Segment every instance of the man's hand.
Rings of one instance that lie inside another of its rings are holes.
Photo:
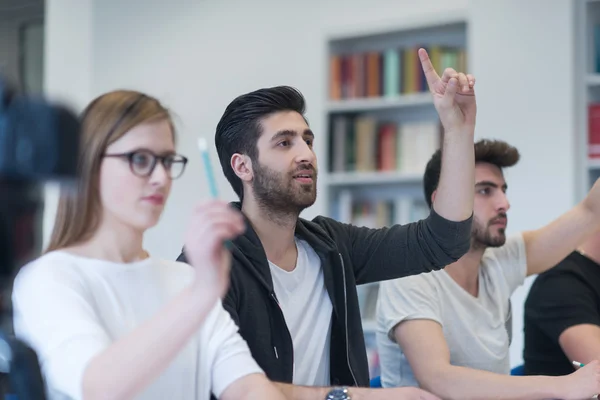
[[[420,48],[418,53],[427,82],[433,97],[434,104],[439,116],[445,131],[455,133],[462,132],[466,130],[474,131],[476,116],[476,101],[474,89],[475,79],[472,75],[458,72],[451,68],[446,68],[441,78],[435,70],[425,49]]]

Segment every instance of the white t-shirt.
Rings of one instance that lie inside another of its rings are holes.
[[[497,248],[488,248],[482,258],[479,275],[479,293],[476,299],[454,281],[446,271],[441,270],[389,281],[381,283],[377,309],[377,343],[380,357],[382,386],[386,387],[419,386],[401,347],[395,342],[393,330],[399,323],[406,320],[427,319],[438,322],[441,326],[450,351],[450,364],[503,374],[510,374],[509,351],[509,335],[505,325],[511,317],[509,298],[516,288],[523,284],[527,273],[525,244],[521,233],[508,238],[504,246]]]
[[[313,249],[304,241],[296,239],[298,254],[296,266],[293,271],[288,272],[269,262],[275,292],[280,304],[289,330],[292,338],[294,351],[294,364],[293,383],[297,385],[312,386],[330,386],[330,334],[332,311],[332,304],[325,287],[323,273],[320,259]]]
[[[61,251],[46,254],[23,268],[17,276],[13,292],[15,335],[36,350],[47,386],[49,399],[81,399],[83,373],[89,361],[117,340],[153,316],[170,300],[194,280],[194,269],[187,264],[150,258],[135,263],[121,264],[77,256]],[[237,332],[238,327],[218,302],[201,327],[159,377],[136,398],[145,400],[180,399],[188,400],[209,399],[212,391],[218,398],[231,383],[246,375],[262,372],[252,357],[246,343]]]

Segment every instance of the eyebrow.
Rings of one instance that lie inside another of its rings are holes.
[[[283,138],[287,138],[295,136],[297,134],[296,131],[292,130],[280,130],[282,131],[278,131],[271,139],[271,142],[274,142]],[[302,134],[303,137],[308,136],[314,139],[314,134],[311,129],[306,129]]]
[[[494,182],[490,181],[480,181],[475,184],[476,187],[480,186],[497,188],[500,186]],[[503,186],[502,184],[502,189],[506,190],[508,186],[507,186],[506,182]]]
[[[127,152],[127,153],[143,151],[145,152],[149,152],[155,155],[162,156],[176,155],[178,153],[174,150],[170,150],[172,149],[160,151],[155,151],[146,147],[137,147]]]

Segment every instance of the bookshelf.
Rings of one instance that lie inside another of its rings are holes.
[[[427,49],[434,65],[440,74],[447,66],[467,72],[467,23],[464,15],[447,14],[442,16],[435,16],[419,21],[414,19],[368,30],[360,28],[329,37],[327,44],[327,77],[328,87],[326,105],[328,163],[322,171],[328,215],[340,221],[360,226],[381,227],[398,223],[403,224],[424,218],[430,213],[423,196],[422,177],[427,161],[440,146],[442,138],[441,126],[417,54],[419,46]],[[375,315],[378,287],[378,283],[359,286],[359,301],[368,353],[371,378],[380,374],[375,340],[376,326]]]
[[[576,65],[575,73],[576,117],[576,140],[578,152],[576,174],[578,200],[583,198],[593,184],[600,176],[600,1],[594,0],[577,0],[575,9]]]

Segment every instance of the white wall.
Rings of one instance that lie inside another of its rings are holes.
[[[52,100],[62,102],[70,106],[75,110],[81,111],[90,100],[91,93],[92,71],[92,0],[47,0],[45,14],[45,74],[44,85],[46,95]],[[58,186],[54,184],[48,184],[46,189],[44,223],[44,248],[47,244],[54,222],[54,217],[58,201]]]
[[[569,0],[490,1],[404,0],[370,0],[281,2],[272,0],[206,2],[96,0],[93,4],[92,21],[89,25],[89,0],[78,7],[85,10],[82,18],[73,18],[73,25],[66,24],[69,6],[58,12],[58,6],[48,13],[49,32],[56,36],[48,38],[49,47],[58,51],[51,56],[58,62],[65,47],[71,56],[75,53],[86,68],[77,75],[81,79],[80,88],[70,85],[64,93],[80,100],[120,87],[142,89],[159,97],[180,116],[180,151],[192,158],[186,173],[174,186],[174,192],[161,222],[148,237],[146,245],[152,253],[171,258],[178,256],[187,214],[195,202],[208,196],[194,142],[197,135],[213,136],[215,126],[225,107],[235,96],[260,87],[288,84],[298,87],[307,97],[308,117],[317,135],[317,149],[323,149],[325,83],[325,37],[330,32],[345,28],[371,26],[392,21],[406,21],[433,12],[464,11],[470,13],[470,35],[471,69],[478,79],[479,113],[477,135],[506,139],[520,148],[523,158],[518,167],[507,173],[513,207],[510,213],[510,231],[538,227],[573,205],[573,118],[571,84],[572,25]],[[513,365],[520,362],[522,292],[514,297],[516,337],[513,348]],[[57,88],[72,81],[62,68],[47,68],[49,87]],[[219,171],[217,159],[213,152],[213,160],[223,198],[234,199],[233,193]],[[325,211],[321,200],[304,215],[309,217]],[[48,0],[49,5],[64,4],[65,0]],[[317,152],[324,166],[323,152]],[[81,45],[87,39],[90,47]]]
[[[540,227],[572,207],[575,201],[575,140],[573,136],[575,124],[573,76],[574,27],[571,1],[520,0],[487,1],[471,0],[469,7],[471,18],[470,46],[472,67],[477,79],[478,107],[477,136],[503,139],[514,145],[520,150],[522,158],[518,165],[506,172],[511,209],[509,213],[509,233]],[[522,305],[532,281],[531,277],[513,296],[513,323],[514,341],[511,347],[511,358],[513,365],[522,361]]]
[[[196,137],[201,134],[213,138],[215,127],[227,104],[236,96],[261,87],[288,84],[298,87],[306,96],[308,103],[308,117],[317,136],[317,148],[323,149],[324,114],[323,107],[326,90],[324,71],[326,67],[324,34],[328,31],[354,24],[372,24],[394,13],[404,16],[417,15],[431,8],[438,10],[451,10],[457,7],[444,0],[431,0],[415,5],[413,1],[381,0],[356,0],[344,2],[283,2],[272,0],[210,2],[168,1],[151,1],[152,6],[140,8],[138,2],[121,2],[117,0],[95,2],[93,27],[94,71],[92,90],[97,93],[125,86],[145,90],[158,96],[174,109],[181,118],[180,150],[191,158],[186,175],[174,185],[174,192],[159,227],[149,234],[147,244],[155,253],[167,257],[176,257],[181,247],[182,233],[189,210],[197,200],[208,196],[206,184],[195,145]],[[220,178],[219,187],[224,197],[235,199],[233,192],[221,173],[216,155],[213,151],[213,163]],[[321,212],[325,208],[321,200],[305,213],[307,217]],[[337,17],[341,6],[345,12],[343,22]]]

